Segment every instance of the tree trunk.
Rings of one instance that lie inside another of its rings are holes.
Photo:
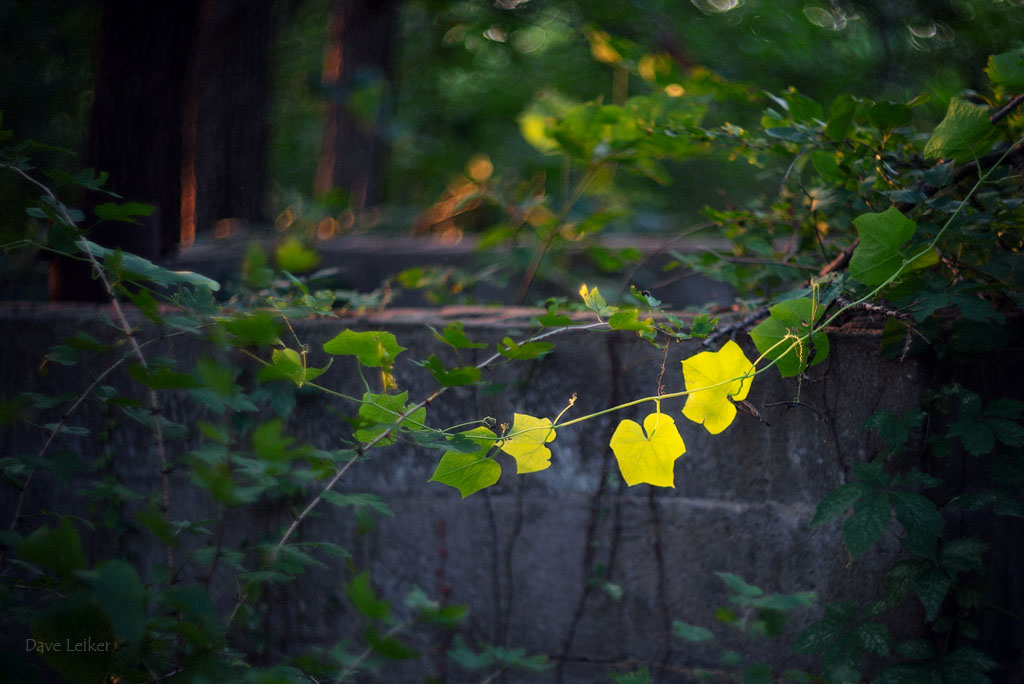
[[[94,227],[89,236],[98,243],[130,251],[153,261],[168,255],[222,218],[236,218],[254,222],[264,218],[267,166],[269,78],[269,51],[273,29],[272,0],[157,0],[143,3],[132,0],[105,0],[98,39],[95,97],[84,154],[84,165],[110,173],[108,188],[129,200],[154,204],[158,209],[145,224],[104,223]],[[82,262],[57,258],[50,268],[50,298],[57,300],[103,300],[105,295]]]
[[[195,32],[198,0],[153,0],[143,3],[132,0],[106,0],[103,6],[98,39],[95,95],[82,163],[109,174],[107,188],[130,200],[150,203],[158,207],[152,218],[144,224],[101,223],[92,230],[89,238],[106,246],[117,247],[153,260],[174,250],[179,238],[182,111],[186,75]],[[57,300],[102,300],[105,296],[86,264],[57,258],[50,267],[50,298]]]
[[[315,182],[316,193],[321,196],[336,188],[348,194],[351,207],[357,209],[381,202],[381,176],[384,169],[387,149],[383,128],[379,124],[380,107],[358,105],[352,95],[384,86],[391,70],[393,40],[397,27],[397,11],[401,0],[335,0],[324,63],[323,82],[330,101]]]
[[[211,230],[219,220],[229,219],[252,223],[264,220],[267,177],[270,48],[273,35],[272,0],[204,0],[201,7],[199,33],[190,92],[185,113],[181,241],[184,248],[190,245],[196,234]]]

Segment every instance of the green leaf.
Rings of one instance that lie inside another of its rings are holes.
[[[765,664],[753,664],[744,669],[743,674],[743,684],[772,684],[772,671],[771,667]]]
[[[980,456],[991,452],[995,445],[995,436],[988,424],[971,417],[958,420],[952,424],[947,434],[947,438],[959,437],[967,451],[974,456]]]
[[[105,265],[109,268],[116,264],[120,279],[147,282],[160,286],[173,287],[186,284],[198,287],[205,287],[212,291],[218,291],[220,287],[219,283],[209,278],[195,273],[184,271],[171,271],[156,265],[150,261],[136,255],[106,248],[90,241],[86,241],[92,254],[104,260]]]
[[[357,423],[360,427],[355,432],[356,439],[365,443],[371,441],[381,434],[393,429],[398,423],[398,418],[410,408],[407,403],[408,391],[396,395],[365,393],[357,417]],[[426,407],[420,407],[411,413],[400,425],[400,429],[416,430],[422,427],[426,420]],[[378,443],[382,445],[392,445],[397,439],[395,434],[390,434]]]
[[[481,369],[475,366],[463,366],[448,370],[436,355],[432,355],[426,360],[418,364],[430,371],[437,381],[445,387],[474,385],[481,381]]]
[[[600,293],[598,288],[589,289],[587,285],[583,284],[580,289],[579,293],[583,301],[586,308],[596,313],[600,318],[614,313],[616,308],[608,306],[606,301]]]
[[[854,219],[854,224],[858,232],[860,242],[853,252],[849,265],[850,277],[870,287],[879,286],[903,268],[906,258],[900,247],[912,238],[916,231],[916,223],[905,217],[896,207],[891,207],[884,212],[863,214]],[[938,260],[934,252],[927,252],[925,256],[907,264],[904,272],[933,264]]]
[[[989,57],[985,71],[993,86],[999,86],[1010,92],[1017,92],[1024,91],[1024,48],[1017,48],[1012,50]]]
[[[749,584],[737,575],[731,573],[717,572],[715,573],[730,589],[741,597],[754,598],[762,596],[764,592],[761,588]]]
[[[441,334],[431,328],[435,338],[451,346],[456,349],[471,349],[486,348],[488,344],[482,343],[476,343],[471,341],[464,332],[464,324],[460,321],[455,321],[448,324]]]
[[[378,654],[390,660],[404,660],[413,659],[419,657],[419,652],[405,644],[395,637],[387,634],[381,635],[372,625],[368,625],[365,632],[365,637],[370,647]]]
[[[279,320],[264,312],[258,312],[250,315],[241,316],[220,322],[224,329],[233,336],[232,343],[237,346],[258,346],[273,345],[278,343],[283,327]]]
[[[838,96],[833,100],[824,133],[829,140],[838,141],[848,138],[853,130],[854,117],[856,112],[857,100],[851,95],[847,94]]]
[[[672,624],[672,632],[673,636],[695,643],[700,643],[714,640],[714,634],[706,628],[699,626],[695,626],[675,619]]]
[[[22,540],[17,549],[18,556],[23,560],[53,570],[60,579],[69,579],[73,572],[86,568],[86,561],[79,535],[69,517],[62,516],[57,527],[53,528],[44,525],[38,528]]]
[[[898,520],[908,534],[901,541],[908,551],[933,560],[937,552],[938,539],[941,534],[943,522],[937,506],[928,498],[916,493],[896,491],[891,494]]]
[[[934,621],[938,615],[941,606],[952,585],[950,578],[939,568],[933,565],[928,565],[915,575],[911,583],[912,589],[919,599],[926,612],[926,620],[930,622]]]
[[[160,513],[158,505],[153,500],[148,507],[136,513],[136,516],[142,525],[154,533],[161,543],[172,548],[178,546],[179,540],[162,514]]]
[[[406,349],[398,344],[394,335],[384,331],[373,331],[357,332],[350,330],[345,330],[323,344],[323,351],[333,355],[351,355],[356,356],[361,364],[368,367],[376,367],[389,368],[393,366],[395,358]]]
[[[887,131],[904,125],[910,122],[912,115],[910,108],[906,105],[901,103],[887,102],[877,102],[870,107],[867,112],[868,121],[874,126],[883,131]]]
[[[823,651],[836,641],[850,626],[846,623],[833,619],[827,618],[812,624],[798,636],[792,647],[795,652],[806,654],[815,654]]]
[[[340,507],[345,506],[357,509],[368,509],[379,515],[390,517],[394,515],[387,503],[374,494],[366,493],[339,493],[332,490],[327,490],[322,493],[323,500]]]
[[[872,684],[935,684],[943,681],[942,676],[932,666],[923,664],[901,663],[888,668],[872,681]]]
[[[890,653],[891,637],[888,629],[884,624],[875,622],[865,622],[857,628],[856,634],[860,647],[866,651],[882,657],[888,657]]]
[[[840,486],[828,494],[819,502],[810,526],[817,526],[831,522],[847,511],[858,499],[870,490],[863,482],[852,482]]]
[[[827,337],[822,331],[809,336],[810,330],[825,310],[809,297],[780,302],[769,309],[770,317],[751,330],[749,334],[759,352],[775,362],[782,377],[792,377],[821,362],[829,355],[829,342]]]
[[[501,342],[497,344],[497,350],[501,355],[514,360],[526,360],[536,358],[546,354],[555,346],[551,343],[535,341],[529,341],[519,344],[510,337],[504,337]]]
[[[146,623],[145,604],[145,589],[136,569],[121,560],[107,560],[93,571],[76,573],[78,577],[86,582],[91,588],[99,605],[106,615],[115,635],[120,642],[138,643],[144,636]]]
[[[925,417],[925,412],[917,410],[907,411],[898,416],[887,410],[881,410],[871,415],[862,427],[869,430],[876,430],[885,442],[888,449],[894,452],[905,445],[910,434],[911,429],[921,425]]]
[[[639,321],[639,310],[631,308],[628,309],[620,309],[610,317],[608,323],[611,328],[615,330],[622,330],[635,331],[642,334],[646,333],[654,335],[653,320],[649,317]]]
[[[968,162],[982,155],[995,136],[996,129],[989,120],[990,113],[987,107],[972,104],[960,98],[955,97],[950,100],[945,118],[936,128],[924,148],[925,157],[931,159],[952,159],[957,162]]]
[[[163,366],[155,368],[145,368],[138,364],[134,364],[128,368],[129,374],[138,382],[152,389],[183,389],[196,387],[200,385],[192,375],[175,371],[171,368]]]
[[[889,526],[891,515],[891,507],[888,494],[882,491],[873,491],[862,496],[854,505],[854,512],[845,522],[843,528],[843,536],[844,542],[852,558],[856,558],[875,544]]]
[[[277,247],[275,255],[279,269],[293,273],[302,273],[313,270],[320,262],[320,256],[314,251],[308,248],[298,239],[294,237],[290,237]]]
[[[155,207],[151,205],[134,202],[128,202],[119,204],[111,202],[98,205],[94,209],[95,214],[101,220],[132,223],[141,225],[140,221],[136,220],[136,217],[143,217],[150,216],[153,212]]]
[[[350,582],[344,585],[347,596],[359,613],[368,619],[382,621],[386,620],[390,617],[391,611],[390,603],[386,600],[378,599],[371,584],[368,571],[363,571],[355,576]]]
[[[494,484],[500,479],[501,467],[497,461],[487,456],[496,443],[497,435],[486,427],[479,427],[460,433],[459,435],[479,443],[479,450],[473,453],[454,451],[445,451],[429,481],[442,483],[458,489],[463,498]]]
[[[979,539],[971,537],[963,537],[951,540],[943,546],[940,556],[940,563],[947,572],[953,574],[964,572],[976,571],[980,572],[984,570],[983,556],[989,548],[989,544]]]
[[[272,354],[272,362],[261,369],[258,376],[261,381],[287,380],[295,383],[298,387],[302,387],[306,382],[310,382],[324,373],[330,365],[320,368],[306,367],[303,356],[296,350],[287,348],[283,349],[275,349]]]

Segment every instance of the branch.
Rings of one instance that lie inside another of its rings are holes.
[[[112,305],[117,319],[134,355],[144,369],[148,370],[148,364],[139,344],[135,338],[135,334],[124,313],[103,268],[91,250],[90,243],[85,237],[80,237],[78,244],[90,262]],[[169,471],[167,463],[166,452],[155,389],[148,387],[147,404],[153,416],[153,426],[155,443],[161,465],[162,491],[161,508],[165,519],[169,510],[170,494]],[[40,189],[50,200],[68,226],[73,228],[77,225],[65,206],[48,186],[35,179],[18,167],[4,164]],[[173,568],[173,550],[168,545],[166,558],[169,568]]]

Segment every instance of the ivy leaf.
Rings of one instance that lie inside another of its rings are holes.
[[[891,515],[891,506],[888,494],[882,491],[874,491],[860,498],[854,506],[854,513],[845,521],[843,529],[843,538],[851,557],[856,558],[875,544],[889,526]]]
[[[501,473],[501,465],[495,460],[486,456],[497,441],[497,436],[489,429],[483,426],[459,433],[460,437],[467,438],[479,444],[479,450],[471,453],[456,451],[445,451],[429,481],[442,483],[458,489],[464,498],[497,482]]]
[[[225,330],[233,336],[232,343],[238,346],[251,346],[270,345],[276,343],[283,328],[282,324],[268,313],[258,312],[251,315],[237,317],[221,323]]]
[[[926,158],[935,159],[952,159],[957,162],[967,162],[982,154],[995,135],[996,129],[990,121],[987,107],[972,104],[960,98],[951,98],[945,117],[935,129],[926,144],[924,150]]]
[[[610,441],[610,446],[615,455],[623,477],[628,486],[644,483],[665,487],[674,487],[674,461],[687,450],[671,416],[658,412],[648,415],[644,420],[643,428],[635,421],[627,419],[620,422]]]
[[[323,351],[333,355],[354,355],[362,365],[369,367],[376,367],[389,368],[393,366],[394,360],[406,348],[399,345],[394,335],[384,331],[373,331],[357,332],[350,330],[345,330],[339,334],[323,344]]]
[[[654,335],[653,320],[649,317],[639,321],[639,310],[632,308],[619,310],[610,317],[608,322],[610,327],[615,330],[622,330],[635,331],[643,335]]]
[[[682,361],[682,365],[686,389],[690,392],[682,413],[692,421],[703,425],[712,434],[719,434],[731,424],[737,411],[730,397],[740,402],[746,398],[751,385],[754,367],[734,341],[729,341],[717,352],[703,352]]]
[[[260,380],[290,380],[300,387],[323,374],[330,365],[320,368],[304,367],[302,358],[299,352],[289,348],[283,349],[274,349],[271,364],[262,368],[258,376]]]
[[[817,506],[815,514],[810,524],[812,527],[828,523],[837,518],[844,513],[863,495],[869,491],[864,483],[855,481],[842,485],[825,496]]]
[[[900,248],[916,233],[916,223],[906,217],[893,206],[884,212],[862,214],[854,219],[860,240],[852,255],[849,265],[850,276],[860,282],[870,287],[876,287],[885,282],[903,267],[905,272],[930,266],[938,262],[938,251],[930,250],[904,266],[907,258]]]
[[[510,337],[505,337],[497,346],[497,350],[501,355],[514,360],[527,360],[539,357],[544,355],[553,349],[554,345],[546,342],[532,341],[523,342],[522,344],[518,343]]]
[[[444,386],[462,386],[475,384],[481,382],[481,370],[475,366],[463,366],[448,370],[436,355],[432,355],[426,360],[418,364],[430,371],[437,381]]]
[[[951,580],[943,570],[933,565],[928,565],[915,575],[911,582],[911,587],[925,609],[927,622],[933,622],[936,618],[944,600],[950,589],[952,584]]]
[[[776,366],[782,377],[793,377],[804,371],[807,367],[816,365],[825,359],[829,352],[829,340],[823,332],[812,334],[808,345],[808,334],[813,324],[823,314],[824,308],[809,298],[800,298],[781,302],[770,308],[770,317],[751,330],[749,334],[757,349],[769,359],[776,361]]]
[[[357,422],[361,427],[355,431],[355,438],[363,443],[371,441],[381,434],[394,428],[398,422],[398,418],[408,410],[407,402],[408,392],[397,394],[379,394],[365,393],[357,417]],[[402,428],[415,430],[424,425],[426,420],[426,410],[424,406],[414,411],[401,423]],[[379,445],[390,445],[396,441],[395,435],[391,434],[379,441]]]
[[[378,599],[370,581],[369,574],[366,570],[354,576],[352,581],[344,585],[345,591],[353,605],[362,615],[372,620],[386,621],[390,616],[391,610],[390,603],[384,599]]]
[[[513,457],[517,463],[517,474],[523,474],[540,471],[550,467],[551,452],[544,444],[553,441],[556,435],[551,420],[546,418],[540,419],[528,415],[515,413],[511,430],[500,446],[503,451]]]
[[[471,341],[464,332],[464,324],[460,321],[455,321],[448,324],[440,334],[431,327],[435,338],[451,346],[456,349],[469,349],[486,348],[488,344],[482,343],[476,343]]]
[[[588,289],[588,285],[584,284],[580,288],[579,293],[587,309],[592,311],[601,317],[615,313],[615,308],[608,306],[606,301],[600,293],[598,288]]]

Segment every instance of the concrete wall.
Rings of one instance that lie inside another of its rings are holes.
[[[451,588],[449,601],[469,604],[471,613],[461,633],[471,646],[478,640],[549,654],[562,666],[541,676],[509,674],[505,682],[596,682],[609,672],[647,663],[665,682],[686,681],[691,667],[717,667],[717,650],[670,637],[674,618],[713,627],[729,646],[758,659],[800,664],[775,643],[740,640],[715,626],[714,607],[727,602],[727,590],[713,572],[727,570],[772,592],[817,591],[822,602],[873,596],[897,547],[893,537],[852,563],[841,545],[839,524],[807,531],[817,500],[850,478],[851,465],[871,458],[879,446],[860,426],[876,410],[902,411],[916,406],[928,375],[918,363],[881,360],[878,334],[833,334],[831,355],[802,382],[782,381],[774,371],[756,377],[749,398],[770,427],[742,412],[728,431],[714,437],[681,416],[682,401],[666,402],[661,409],[675,415],[688,451],[675,465],[676,488],[625,487],[607,443],[619,418],[643,419],[649,405],[559,431],[550,469],[517,478],[511,459],[499,456],[504,472],[497,486],[462,500],[454,489],[428,481],[440,454],[399,444],[379,451],[351,471],[338,490],[379,494],[395,513],[360,535],[349,511],[323,506],[301,527],[301,539],[333,541],[352,552],[354,569],[368,569],[380,593],[399,602],[414,584],[436,597],[441,583]],[[694,343],[677,343],[664,353],[627,333],[573,332],[556,339],[556,350],[543,360],[488,369],[486,379],[507,383],[506,392],[491,397],[467,388],[453,389],[429,407],[428,424],[442,427],[485,416],[509,423],[515,411],[554,418],[574,392],[579,398],[569,418],[654,393],[663,360],[666,391],[682,390],[680,360],[698,350]],[[528,335],[528,311],[482,309],[398,310],[355,318],[294,321],[297,335],[312,348],[311,365],[324,365],[320,344],[345,328],[390,330],[406,348],[396,367],[399,386],[418,399],[433,389],[433,378],[410,361],[436,353],[453,363],[428,327],[459,318],[472,338],[493,343],[505,335]],[[118,337],[100,318],[107,308],[0,307],[0,329],[8,331],[0,375],[0,392],[80,390],[103,366],[90,362],[73,367],[52,366],[47,377],[37,371],[46,348],[77,329],[109,341]],[[355,629],[341,584],[351,575],[337,567],[309,573],[298,584],[270,595],[266,649],[293,652],[311,644],[330,645]],[[127,486],[155,492],[158,467],[146,429],[104,414],[91,404],[72,424],[109,425],[106,437],[66,438],[61,446],[91,460],[113,453],[112,470]],[[288,425],[292,434],[321,448],[338,448],[343,423],[333,409],[350,414],[352,406],[303,390]],[[226,517],[229,540],[270,535],[289,519],[287,512],[269,508],[261,521],[232,510]],[[172,519],[215,515],[215,511],[179,470],[172,495]],[[94,552],[118,548],[149,565],[162,557],[151,536],[128,533],[120,539],[92,540]],[[68,485],[39,476],[28,493],[27,510],[63,510]],[[362,391],[353,360],[341,358],[321,381],[351,395]],[[187,368],[199,352],[195,343],[179,337],[146,347],[151,358],[174,352]],[[9,430],[0,439],[3,454],[39,451],[43,434]],[[194,426],[197,410],[184,397],[169,394],[161,407],[171,420]],[[424,663],[397,669],[393,682],[419,681]],[[622,588],[618,599],[592,581],[599,577]],[[421,634],[421,647],[436,647],[444,637]],[[10,489],[3,495],[5,522],[14,499]],[[806,407],[767,406],[799,398]],[[461,681],[457,666],[446,664],[451,681]],[[466,362],[483,359],[484,350],[463,355]],[[794,630],[820,615],[808,610]],[[233,587],[224,585],[221,599],[230,604]],[[738,340],[752,359],[757,355],[745,339]],[[179,453],[195,443],[174,444]],[[123,375],[111,384],[127,386]]]

